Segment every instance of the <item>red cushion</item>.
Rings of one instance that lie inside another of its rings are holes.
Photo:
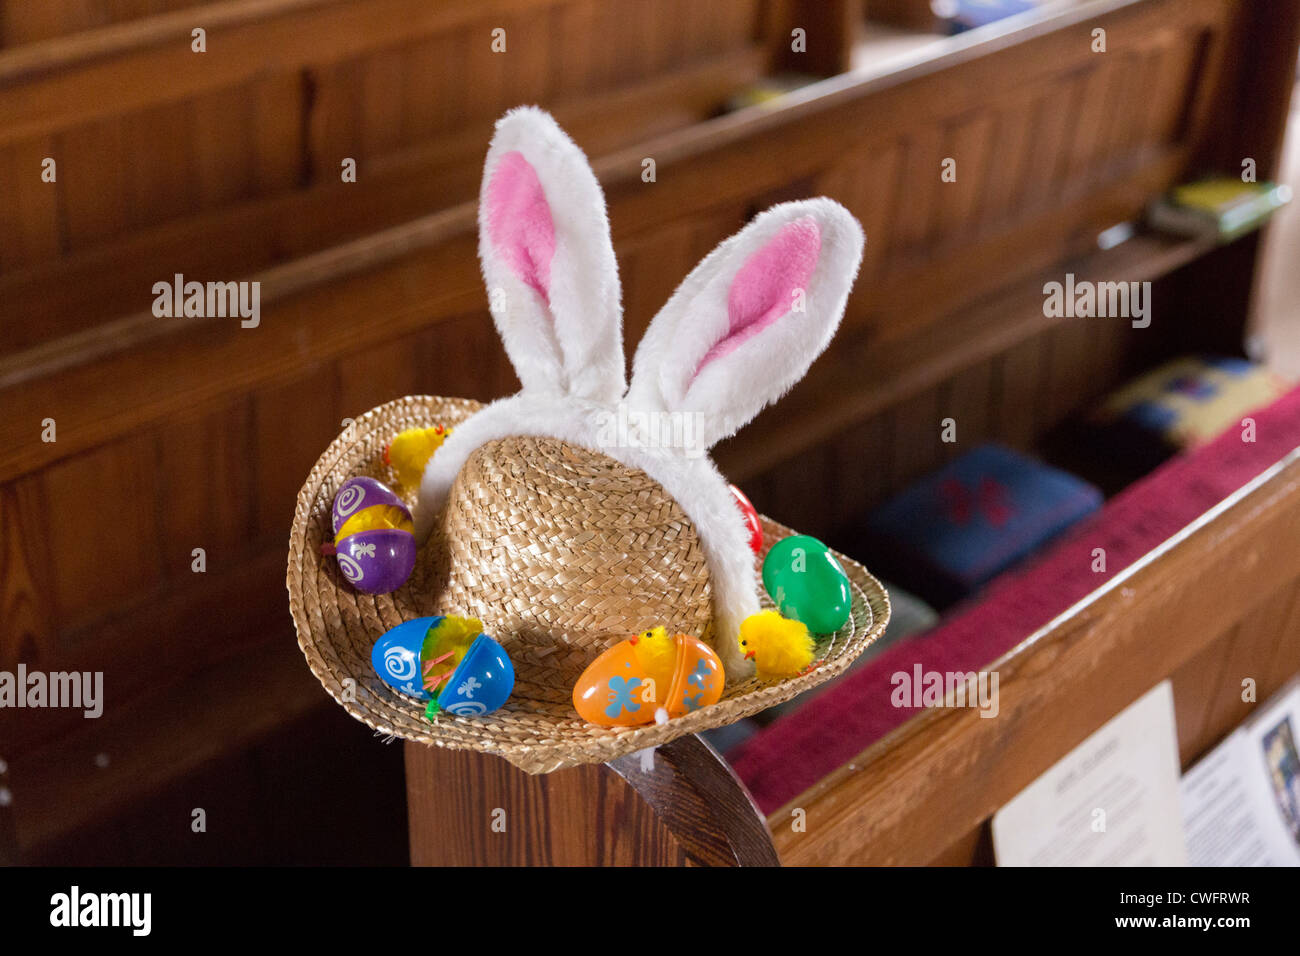
[[[977,601],[958,607],[934,630],[900,643],[838,681],[804,707],[781,718],[728,753],[728,758],[765,813],[774,811],[911,717],[918,708],[891,705],[891,675],[901,671],[969,672],[979,670],[1211,508],[1300,445],[1300,387],[1255,414],[1256,442],[1242,442],[1241,428],[1233,428],[1208,445],[1175,458],[1112,498],[1099,512],[1075,526],[1037,562],[997,578]],[[1093,548],[1105,548],[1106,572],[1093,573]]]

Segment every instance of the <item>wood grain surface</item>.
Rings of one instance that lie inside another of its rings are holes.
[[[777,859],[763,821],[743,787],[722,759],[693,734],[656,749],[650,769],[644,771],[641,754],[628,755],[612,765],[587,765],[542,775],[527,775],[499,758],[465,751],[452,751],[410,742],[405,744],[412,865],[556,865],[776,865]]]

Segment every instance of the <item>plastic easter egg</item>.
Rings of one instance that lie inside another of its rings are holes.
[[[764,539],[762,528],[757,511],[744,493],[734,485],[728,485],[745,519],[746,525],[749,531],[749,542],[751,549],[757,556],[761,551]]]
[[[353,587],[366,593],[381,594],[392,592],[405,583],[414,567],[417,550],[412,532],[393,529],[364,532],[345,537],[337,547],[336,556],[342,573]]]
[[[429,616],[407,621],[389,630],[373,646],[371,657],[377,675],[395,689],[422,701],[438,700],[430,709],[431,714],[443,709],[457,716],[478,716],[498,709],[509,697],[513,689],[515,677],[513,666],[503,646],[480,630],[480,621],[450,616]]]
[[[503,647],[496,641],[485,634],[480,634],[453,673],[438,698],[439,709],[460,716],[478,716],[494,711],[503,705],[512,691],[515,677],[513,666]]]
[[[668,711],[670,717],[686,714],[717,702],[721,697],[725,681],[725,677],[721,661],[711,647],[696,638],[677,634],[679,653],[676,671],[668,695]]]
[[[575,708],[584,720],[606,727],[633,726],[655,723],[657,710],[664,709],[671,719],[717,702],[723,693],[725,676],[721,662],[710,646],[695,638],[679,634],[673,637],[673,655],[669,669],[654,674],[655,665],[638,652],[634,639],[621,641],[604,651],[584,671],[575,684],[573,698]]]
[[[402,587],[414,567],[417,550],[410,513],[401,499],[379,481],[368,477],[356,477],[345,482],[334,498],[332,513],[332,524],[335,534],[333,549],[341,571],[350,584],[359,591],[374,594],[388,593]]]
[[[407,511],[405,504],[393,491],[381,482],[373,478],[365,476],[358,476],[346,480],[334,497],[332,512],[332,532],[337,535],[345,522],[362,510],[377,505],[387,505],[396,507],[403,511]]]
[[[573,699],[575,708],[583,719],[602,726],[632,726],[654,722],[655,703],[644,699],[647,688],[645,671],[638,663],[631,644],[625,640],[614,645],[603,652],[586,668],[575,684]]]
[[[424,688],[422,674],[421,651],[431,624],[441,619],[433,617],[424,617],[405,622],[391,629],[376,641],[371,654],[372,665],[379,677],[396,690],[422,700],[430,700],[433,696]]]
[[[842,567],[824,543],[808,535],[795,535],[782,539],[773,545],[763,563],[762,576],[764,586],[783,616],[800,620],[815,634],[824,634],[836,632],[847,622],[851,612],[851,593],[848,578]]]

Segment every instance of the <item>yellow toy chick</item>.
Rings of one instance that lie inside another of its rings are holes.
[[[814,641],[806,625],[797,620],[783,618],[776,610],[766,609],[747,617],[740,626],[739,643],[744,657],[755,661],[757,676],[761,681],[795,676],[807,670],[812,663],[814,652]]]
[[[674,673],[678,651],[675,637],[667,634],[665,627],[655,626],[629,639],[635,657],[646,676],[653,679],[659,696],[667,694]]]
[[[407,429],[398,434],[386,448],[384,454],[385,463],[393,468],[401,485],[407,488],[418,488],[428,461],[451,433],[451,429],[438,425],[433,427]]]

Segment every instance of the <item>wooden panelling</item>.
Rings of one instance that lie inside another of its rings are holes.
[[[1131,157],[1147,132],[1147,99],[1150,90],[1159,80],[1158,71],[1161,65],[1158,54],[1144,49],[1124,53],[1118,60],[1121,72],[1115,81],[1116,90],[1112,103],[1112,123],[1102,147],[1099,165],[1105,166],[1105,157],[1112,155],[1125,159]],[[1163,121],[1166,117],[1157,117],[1157,123]]]
[[[949,185],[941,182],[941,162],[944,157],[944,130],[938,125],[928,124],[905,134],[901,141],[902,157],[898,180],[898,201],[893,207],[888,228],[883,236],[890,260],[890,268],[905,267],[927,259],[933,250],[932,240],[936,238],[938,211],[941,201],[941,190]]]
[[[139,19],[165,12],[197,8],[218,0],[4,0],[0,5],[0,48],[19,46]],[[193,16],[196,23],[202,23],[202,13],[195,9]]]
[[[952,418],[955,432],[955,441],[943,444],[942,449],[946,459],[961,454],[990,438],[999,437],[996,428],[1001,409],[1001,395],[995,392],[995,359],[975,365],[955,375],[941,388],[939,406],[941,418]]]
[[[1043,430],[1050,429],[1065,419],[1068,414],[1086,403],[1095,392],[1094,371],[1092,362],[1093,326],[1105,322],[1122,322],[1126,320],[1094,318],[1063,323],[1051,335],[1048,341],[1048,355],[1045,385],[1040,401],[1038,427]]]
[[[1155,63],[1143,96],[1145,107],[1140,140],[1141,144],[1158,146],[1174,140],[1180,135],[1186,122],[1193,97],[1189,95],[1198,62],[1206,42],[1203,36],[1195,36],[1192,42],[1177,42],[1168,30],[1157,34],[1164,42],[1154,46],[1149,55]]]
[[[408,101],[405,81],[413,65],[411,44],[404,47],[363,57],[360,62],[361,77],[358,94],[361,122],[359,156],[367,158],[389,154],[412,140],[404,139],[404,118],[411,115],[414,121],[431,123],[439,118],[434,109],[416,108],[415,100]],[[427,88],[427,81],[414,87],[411,91],[413,95]],[[432,133],[424,133],[423,139]]]
[[[941,387],[932,387],[911,396],[894,410],[891,484],[898,487],[920,477],[940,464],[944,456],[944,448],[941,438],[941,419],[947,416],[941,408]]]
[[[1112,163],[1122,158],[1106,151],[1107,132],[1116,121],[1117,91],[1124,83],[1137,81],[1130,68],[1126,73],[1125,55],[1121,50],[1095,55],[1095,61],[1081,78],[1078,93],[1077,107],[1068,113],[1069,127],[1064,138],[1063,175],[1065,189],[1084,190],[1104,172],[1099,165]]]
[[[929,0],[866,0],[866,16],[871,20],[913,29],[934,30],[938,23]]]
[[[1033,132],[1029,138],[1030,150],[1023,167],[1024,181],[1018,193],[1025,209],[1039,208],[1050,200],[1064,177],[1064,171],[1069,160],[1068,147],[1070,132],[1073,127],[1072,117],[1077,114],[1083,93],[1085,77],[1075,74],[1058,80],[1045,89],[1034,106]]]
[[[490,119],[383,156],[359,155],[358,182],[341,184],[339,161],[365,147],[348,129],[330,146],[320,124],[313,128],[317,146],[314,175],[296,145],[303,140],[293,118],[293,103],[314,100],[310,83],[276,79],[239,95],[241,103],[252,102],[254,150],[240,162],[204,161],[196,187],[205,210],[211,202],[201,197],[228,192],[233,201],[195,216],[129,233],[126,237],[56,260],[39,262],[12,276],[0,275],[1,326],[6,332],[1,350],[9,352],[101,325],[105,318],[149,308],[151,284],[161,275],[240,276],[255,268],[313,251],[372,229],[409,221],[412,217],[475,195],[483,151],[492,126]],[[555,106],[556,116],[592,152],[624,146],[638,131],[671,129],[706,113],[759,65],[756,53],[743,51],[644,84]],[[205,114],[229,112],[233,127],[231,147],[240,143],[244,104],[233,110],[224,95],[204,103]],[[109,230],[126,215],[119,208],[117,218],[101,216],[92,223]],[[23,228],[38,235],[46,225],[39,217]],[[252,186],[247,188],[244,163],[252,163]],[[16,316],[39,319],[17,324]]]
[[[164,222],[194,211],[198,208],[194,157],[197,150],[192,148],[192,113],[190,104],[164,104],[124,117],[122,125],[123,152],[120,161],[125,172],[125,193],[127,205],[127,229],[139,229],[157,222]]]
[[[829,445],[820,445],[768,473],[763,494],[764,508],[769,508],[781,515],[802,532],[823,537],[833,531],[832,512],[827,506],[828,498],[836,493],[841,474],[832,470],[835,449]]]
[[[192,162],[190,203],[202,211],[218,209],[259,196],[274,195],[299,186],[304,177],[304,143],[302,114],[305,84],[299,76],[278,76],[255,79],[234,89],[203,94],[172,109],[188,116],[189,129],[179,136],[178,150],[185,150],[177,163]],[[139,222],[137,232],[157,224],[160,217]],[[152,141],[147,134],[138,141],[147,146]]]
[[[19,843],[27,852],[56,841],[62,834],[91,823],[96,817],[128,811],[134,798],[145,797],[167,783],[234,752],[319,706],[321,693],[288,634],[283,641],[182,681],[157,687],[150,696],[124,700],[116,692],[110,675],[105,676],[106,711],[98,720],[78,720],[64,736],[47,733],[38,746],[9,755]],[[264,697],[268,688],[276,687],[277,698],[269,703]]]
[[[152,589],[160,580],[163,558],[159,549],[159,475],[156,469],[156,447],[150,434],[143,432],[58,463],[46,472],[44,482],[46,509],[43,522],[50,552],[58,557],[52,564],[50,595],[54,616],[61,629],[70,629],[131,600]]]
[[[54,650],[51,644],[54,632],[49,598],[53,557],[44,525],[47,508],[43,499],[40,476],[29,476],[0,487],[0,619],[4,625],[0,630],[0,669],[12,672],[20,661],[34,663],[49,660]]]
[[[283,595],[266,585],[283,574],[283,549],[264,548],[261,554],[243,554],[233,561],[213,561],[205,574],[187,574],[143,594],[104,617],[54,635],[58,640],[38,657],[20,657],[31,668],[38,663],[45,669],[104,673],[105,717],[88,722],[77,709],[7,709],[0,713],[6,750],[10,756],[45,747],[58,748],[63,735],[83,730],[112,739],[115,715],[133,707],[153,710],[155,723],[163,728],[181,712],[158,702],[174,691],[183,695],[185,687],[211,668],[236,667],[241,660],[256,659],[270,648],[293,651],[298,669],[302,667]],[[208,700],[191,699],[189,707],[198,713],[230,720],[220,714],[230,701],[220,695]],[[289,675],[298,675],[289,656],[283,670],[268,670],[263,676],[266,689]],[[265,706],[282,714],[293,707],[281,689],[265,698]],[[47,776],[58,777],[62,768],[56,763],[44,769]],[[255,666],[242,679],[257,675]],[[312,683],[296,685],[310,691]]]
[[[1022,447],[1029,445],[1042,428],[1039,410],[1046,393],[1048,378],[1047,358],[1044,338],[1038,337],[1029,339],[1014,346],[993,360],[998,400],[995,413],[997,433],[1011,444]]]
[[[980,223],[995,228],[1006,218],[1015,215],[1020,208],[1018,202],[1023,193],[1032,146],[1039,132],[1033,122],[1036,117],[1036,102],[1026,97],[1024,102],[1012,103],[997,115],[991,156],[982,185],[980,203]]]
[[[552,31],[552,48],[561,50],[563,55],[554,57],[556,69],[551,81],[557,94],[563,96],[593,87],[598,84],[595,57],[600,48],[583,41],[598,34],[598,15],[601,5],[591,0],[581,0],[557,7],[553,12],[550,23]]]
[[[260,494],[260,485],[251,460],[253,403],[245,397],[212,412],[180,418],[159,428],[156,475],[159,487],[160,558],[166,579],[182,578],[194,574],[194,549],[203,548],[207,573],[231,566],[243,557],[253,526],[253,512]]]
[[[253,395],[252,460],[257,476],[257,496],[253,506],[253,533],[255,538],[280,541],[291,524],[299,488],[320,454],[345,426],[344,415],[336,406],[334,398],[339,392],[337,368],[331,364],[321,364],[309,369],[306,374],[258,391]],[[305,393],[329,397],[308,402],[302,400]],[[348,411],[354,416],[368,409]]]
[[[932,146],[935,134],[926,132],[929,126],[906,133],[903,139],[894,144],[874,147],[883,157],[884,170],[862,169],[861,166],[846,166],[840,182],[856,182],[855,190],[881,203],[866,218],[870,237],[868,249],[868,275],[882,250],[892,249],[895,256],[914,259],[925,252],[924,240],[930,236],[936,214],[941,213],[947,218],[935,238],[946,239],[953,232],[969,228],[968,203],[940,204],[944,197],[938,178],[937,161],[943,149]],[[329,208],[334,230],[350,220],[339,204],[351,198],[365,201],[365,215],[372,222],[382,218],[384,209],[392,209],[389,215],[398,216],[412,208],[411,200],[403,203],[400,189],[394,190],[392,181],[381,186],[359,184],[341,189],[326,189],[320,196],[322,210]],[[274,246],[267,247],[268,235],[260,231],[255,234],[256,245],[248,242],[254,237],[247,226],[230,222],[230,230],[241,230],[237,243],[217,239],[223,227],[218,223],[204,223],[205,234],[216,239],[205,247],[205,254],[231,256],[230,249],[243,249],[250,255],[273,256],[276,249],[302,248],[302,241],[285,236],[274,237]],[[327,187],[337,173],[337,155],[355,144],[358,152],[362,146],[360,133],[342,145],[323,145],[317,130],[317,168],[323,187]],[[277,229],[293,230],[302,223],[301,234],[309,243],[329,234],[303,219],[301,210],[284,210],[274,216]],[[348,103],[354,98],[348,83],[337,89],[322,78],[318,94],[325,101]],[[900,150],[902,174],[894,181],[887,166],[895,148]],[[88,308],[70,308],[71,303],[64,303],[59,313],[63,322],[67,315],[87,315]],[[442,177],[426,175],[421,181],[425,190],[441,188]],[[969,257],[972,267],[987,273],[987,255]],[[191,249],[194,243],[177,241],[177,236],[168,236],[168,248]],[[85,283],[67,282],[60,284],[69,291],[60,294],[75,296]],[[935,153],[926,162],[916,151],[928,138],[932,144],[926,154]],[[152,257],[134,248],[130,257],[131,262],[152,261]],[[22,304],[25,297],[19,289],[11,289],[9,299]],[[111,302],[115,298],[110,290],[103,290],[97,298]],[[35,309],[50,309],[42,300],[38,299],[30,304]],[[727,178],[733,181],[744,182],[751,178],[743,174]],[[367,160],[365,182],[371,175],[370,165],[379,160]],[[1059,229],[1059,216],[1044,220]],[[313,116],[331,114],[330,109],[313,110]],[[458,188],[465,190],[472,188],[472,182],[464,182]],[[191,272],[196,264],[177,262],[178,267],[188,265]],[[143,277],[136,280],[137,287],[148,284]],[[214,261],[212,267],[228,269],[229,265],[221,265]],[[1008,109],[1018,109],[1015,96]],[[785,149],[791,141],[787,138],[778,148]],[[1052,137],[1034,136],[1035,143]],[[834,131],[838,139],[843,128],[842,124]],[[890,302],[903,298],[901,294],[889,297]],[[860,162],[851,152],[850,164]],[[364,91],[365,85],[363,77],[358,81]],[[345,106],[339,108],[345,114],[350,107]],[[832,188],[832,195],[840,192],[840,188]],[[750,154],[762,153],[761,146]],[[625,167],[624,177],[633,171]],[[1052,247],[1038,243],[1045,251]],[[856,206],[859,202],[850,200],[850,206]],[[1049,170],[1053,167],[1050,162],[1044,165]],[[476,152],[482,147],[476,140]],[[922,169],[928,164],[936,168]],[[358,220],[352,228],[360,227]]]
[[[121,118],[114,117],[83,124],[59,133],[55,155],[59,168],[59,188],[62,195],[62,211],[69,250],[79,250],[99,243],[120,233],[127,223],[129,214],[128,183],[128,146]]]
[[[891,482],[893,444],[892,439],[893,421],[889,414],[873,416],[841,433],[831,446],[833,455],[828,472],[834,476],[835,486],[828,499],[833,505],[832,520],[837,527],[849,527],[859,525],[870,507],[880,502],[892,487]],[[780,512],[775,503],[773,513]]]
[[[253,79],[248,99],[252,109],[252,151],[254,194],[270,195],[281,193],[306,183],[308,164],[305,154],[305,124],[301,118],[307,107],[307,84],[298,74]]]
[[[59,256],[63,246],[58,183],[45,181],[42,177],[45,159],[55,159],[55,175],[59,170],[53,138],[45,136],[0,147],[0,183],[4,184],[5,202],[0,205],[0,273],[15,272],[30,264]]]
[[[775,64],[785,69],[815,74],[832,75],[846,70],[851,61],[857,26],[862,19],[864,5],[871,4],[874,0],[773,0],[768,13],[774,21],[771,39]],[[803,51],[794,51],[792,44],[792,31],[795,27],[803,30],[805,43]]]
[[[356,418],[378,405],[397,396],[412,394],[439,393],[440,366],[428,357],[421,347],[428,333],[410,336],[367,349],[338,363],[338,408],[342,418]],[[482,367],[482,358],[473,363],[478,367]]]
[[[679,284],[699,261],[695,239],[699,222],[685,222],[659,232],[648,241],[629,244],[627,253],[620,257],[620,271],[623,284],[624,321],[624,342],[630,368],[631,358],[642,334]],[[645,184],[647,189],[665,189],[658,182]]]
[[[988,180],[988,167],[992,161],[991,148],[991,135],[996,119],[993,114],[982,112],[958,119],[946,130],[943,151],[944,161],[953,160],[950,168],[955,179],[949,183],[941,177],[937,230],[941,242],[951,244],[964,238],[963,233],[977,226],[983,184]]]
[[[438,139],[457,132],[465,148],[454,159],[476,165],[492,122],[505,108],[528,102],[577,104],[590,98],[651,83],[648,103],[664,108],[665,129],[704,118],[759,69],[763,52],[752,27],[758,0],[729,0],[716,4],[679,3],[675,21],[641,0],[503,0],[485,7],[463,2],[432,5],[386,0],[378,8],[353,0],[236,1],[212,4],[202,17],[212,45],[207,55],[189,51],[190,19],[157,6],[140,24],[0,55],[0,182],[20,184],[13,222],[0,249],[0,274],[113,243],[176,219],[194,221],[189,237],[203,236],[206,225],[193,214],[261,198],[285,198],[314,183],[337,184],[343,158],[357,159],[363,177],[409,159],[411,149],[447,149]],[[33,149],[60,161],[60,181],[39,193],[29,176]],[[247,270],[285,257],[292,247],[251,244],[237,258]],[[468,179],[424,190],[445,200],[468,198]],[[695,86],[683,116],[672,103],[674,83]],[[375,218],[353,223],[348,234],[396,221],[378,207]],[[644,108],[622,113],[621,124],[645,127]],[[36,123],[14,142],[28,106]],[[96,306],[101,316],[122,305],[110,296]],[[493,29],[505,29],[505,51],[493,49]],[[365,198],[357,194],[352,216],[365,220]],[[734,70],[739,55],[749,55],[753,68]],[[71,94],[73,81],[100,95]],[[266,223],[278,218],[272,205],[260,211]],[[50,17],[73,28],[68,10]],[[332,194],[334,206],[360,191]],[[726,66],[733,69],[724,85],[715,78]]]
[[[208,211],[252,196],[255,190],[254,181],[255,150],[250,100],[251,89],[243,89],[243,96],[235,98],[225,91],[202,95],[194,99],[191,108],[192,123],[188,138],[193,158],[192,185],[196,207]]]
[[[1240,621],[1185,663],[1173,677],[1180,753],[1183,768],[1190,766],[1249,716],[1258,706],[1279,690],[1289,675],[1300,671],[1300,647],[1296,646],[1300,631],[1300,577],[1289,582],[1243,614]],[[1253,684],[1248,695],[1247,680]]]

